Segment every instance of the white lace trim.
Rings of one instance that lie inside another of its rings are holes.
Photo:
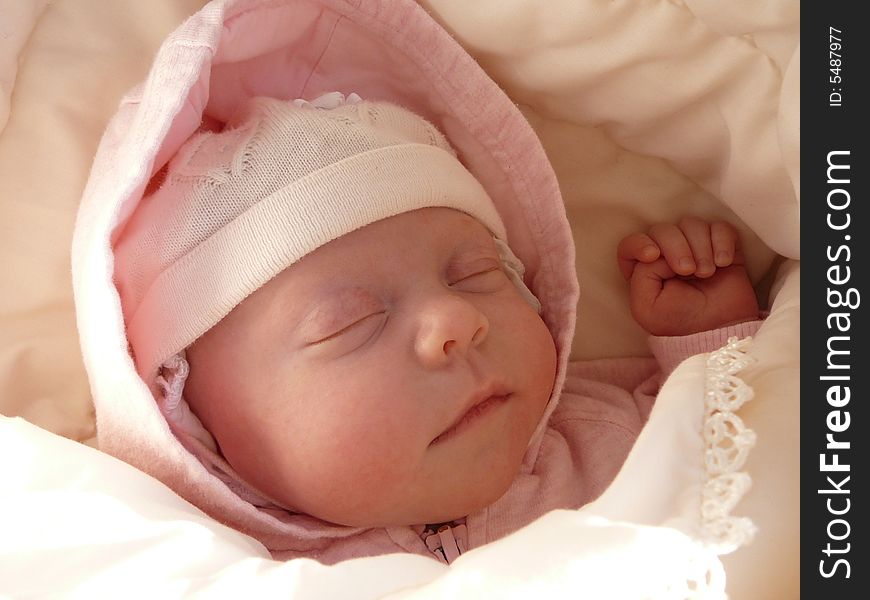
[[[159,371],[156,382],[161,393],[156,399],[158,407],[168,422],[174,425],[188,435],[193,437],[213,451],[217,452],[217,446],[215,440],[192,411],[183,396],[184,387],[189,374],[189,365],[186,359],[185,350],[165,360]]]
[[[744,425],[736,411],[754,396],[754,391],[736,375],[755,360],[746,353],[752,341],[751,337],[741,339],[730,337],[725,346],[710,354],[707,361],[704,437],[706,444],[705,462],[707,479],[702,491],[701,522],[704,541],[713,546],[718,554],[726,554],[751,541],[757,529],[749,518],[732,516],[731,511],[751,486],[751,477],[741,470],[756,439],[755,433]]]

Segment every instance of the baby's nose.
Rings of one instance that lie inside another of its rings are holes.
[[[446,294],[426,304],[421,315],[416,344],[416,351],[422,362],[429,368],[438,368],[450,362],[456,354],[466,355],[469,349],[478,345],[486,338],[489,328],[489,322],[485,314],[473,304],[462,298],[451,294]]]

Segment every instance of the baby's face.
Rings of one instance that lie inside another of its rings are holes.
[[[334,523],[366,527],[434,523],[457,519],[489,505],[505,492],[517,473],[529,441],[553,389],[557,356],[550,332],[501,269],[498,251],[487,229],[469,215],[446,208],[426,208],[379,221],[322,246],[257,290],[188,350],[191,370],[185,393],[193,409],[216,438],[225,457],[241,476],[265,493],[299,511]],[[491,397],[469,414],[469,406]]]

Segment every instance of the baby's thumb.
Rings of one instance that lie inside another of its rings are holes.
[[[630,298],[632,311],[638,321],[647,316],[656,300],[663,290],[665,281],[676,276],[675,272],[669,267],[663,256],[651,263],[638,263],[633,271],[630,283]]]
[[[630,280],[634,267],[635,263],[639,261],[647,263],[654,260],[660,256],[660,251],[657,245],[648,235],[641,233],[634,233],[622,239],[617,247],[617,262],[624,279]]]

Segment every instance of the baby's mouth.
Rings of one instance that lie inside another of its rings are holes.
[[[444,442],[462,433],[484,419],[500,405],[506,402],[512,394],[498,389],[496,392],[482,398],[479,398],[471,402],[471,406],[449,427],[430,442],[430,447]]]

